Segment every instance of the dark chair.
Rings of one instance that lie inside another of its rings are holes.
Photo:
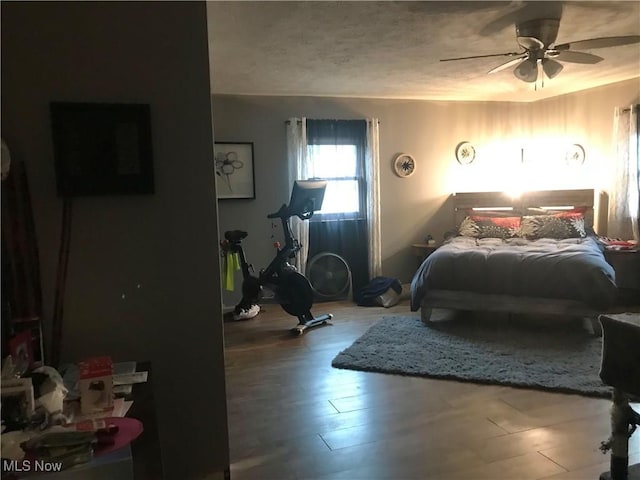
[[[629,404],[630,399],[636,401],[640,396],[640,313],[624,313],[622,314],[602,315],[598,318],[602,326],[603,336],[603,345],[600,377],[604,383],[613,387],[613,405],[611,411],[612,434],[610,438],[602,444],[601,448],[603,452],[611,450],[610,471],[601,474],[600,480],[619,480],[640,479],[640,464],[628,466],[628,441],[640,422],[640,414],[634,411]]]

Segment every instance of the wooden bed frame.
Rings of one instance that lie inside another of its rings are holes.
[[[579,301],[536,297],[519,297],[507,295],[489,295],[466,291],[440,290],[431,290],[421,301],[421,319],[427,325],[431,324],[432,308],[440,308],[469,311],[486,311],[516,313],[554,314],[587,318],[587,329],[596,334],[600,331],[597,318],[600,312]],[[585,226],[593,227],[594,189],[583,189],[581,190],[561,190],[526,192],[517,198],[513,198],[503,192],[481,192],[459,193],[453,195],[456,220],[456,227],[469,214],[470,209],[513,208],[514,215],[526,215],[527,209],[534,208],[566,206],[586,207],[585,218]],[[474,212],[478,215],[482,215],[482,210]]]

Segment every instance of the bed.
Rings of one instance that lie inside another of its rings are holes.
[[[454,195],[457,232],[422,263],[411,282],[411,311],[420,309],[422,321],[430,325],[432,308],[477,311],[498,311],[512,313],[537,313],[584,317],[590,319],[591,327],[597,331],[597,316],[606,311],[614,303],[617,293],[614,270],[605,260],[602,247],[593,233],[593,213],[594,193],[593,189],[527,192],[515,200],[502,192],[460,193]]]

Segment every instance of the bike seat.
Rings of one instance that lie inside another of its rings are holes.
[[[244,231],[238,230],[235,230],[231,231],[226,231],[224,234],[225,239],[231,242],[238,242],[247,237],[248,233]]]

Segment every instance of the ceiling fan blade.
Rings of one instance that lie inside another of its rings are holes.
[[[640,43],[640,35],[634,35],[630,36],[625,36],[605,37],[583,40],[557,45],[553,48],[557,50],[567,50],[575,48],[582,49],[591,49],[602,48],[626,45],[637,43]]]
[[[512,59],[494,68],[488,72],[489,74],[496,73],[503,70],[515,65],[521,61],[525,58],[526,58],[526,55],[522,55],[517,58]]]
[[[588,64],[594,64],[598,63],[603,60],[603,58],[592,54],[582,52],[570,51],[561,51],[558,55],[553,58],[561,61],[573,63]]]
[[[495,57],[500,56],[519,56],[523,54],[525,52],[508,52],[506,53],[482,55],[481,55],[462,57],[442,59],[440,59],[441,62],[461,60],[481,58]]]
[[[549,79],[553,79],[554,77],[558,75],[563,68],[562,64],[554,60],[550,59],[542,59],[542,69]]]
[[[516,38],[519,45],[528,50],[535,50],[544,48],[544,43],[540,40],[538,38],[526,36],[521,36]]]
[[[535,59],[528,58],[520,63],[514,70],[514,75],[519,79],[526,82],[532,83],[536,81],[538,73],[537,63]]]

